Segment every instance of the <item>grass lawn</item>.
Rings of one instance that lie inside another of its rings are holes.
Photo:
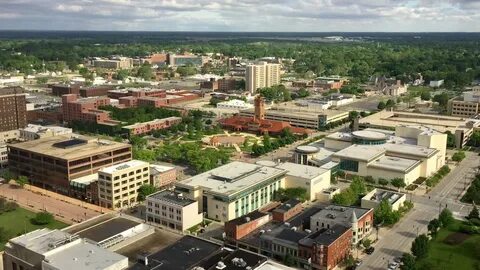
[[[29,232],[38,229],[46,227],[52,229],[58,229],[66,227],[68,225],[62,222],[56,220],[52,223],[45,226],[33,225],[29,220],[34,217],[35,213],[25,209],[18,207],[15,211],[7,212],[0,214],[0,226],[7,231],[8,238],[12,238],[22,234],[26,231]],[[5,242],[0,241],[0,251],[4,249]]]
[[[457,220],[455,225],[448,229],[441,229],[435,239],[431,243],[429,254],[427,258],[422,260],[418,263],[420,266],[426,264],[429,262],[436,268],[433,269],[444,270],[468,270],[475,269],[474,265],[480,262],[480,258],[475,258],[475,245],[480,245],[480,235],[471,235],[463,242],[457,245],[450,245],[443,242],[450,234],[455,233],[458,227],[462,222]]]

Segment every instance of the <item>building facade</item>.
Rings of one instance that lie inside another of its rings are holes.
[[[141,123],[137,123],[132,125],[124,126],[123,129],[126,129],[129,133],[131,135],[135,135],[144,134],[157,130],[165,129],[169,128],[174,125],[178,124],[182,122],[182,118],[180,117],[170,117],[166,118],[160,119],[155,119],[151,121]]]
[[[147,209],[146,210],[146,220],[149,222],[180,231],[184,231],[196,225],[200,224],[203,220],[203,215],[198,210],[198,202],[184,197],[182,193],[166,190],[165,190],[149,195],[146,200]]]
[[[149,163],[137,160],[131,160],[126,162],[103,168],[98,171],[98,194],[100,206],[112,209],[119,209],[132,206],[137,203],[138,195],[138,189],[143,185],[150,184],[150,172]]]
[[[447,113],[452,116],[462,117],[467,118],[472,118],[480,113],[480,86],[472,88],[472,91],[466,92],[463,93],[463,97],[450,99],[447,104]]]
[[[281,68],[280,64],[270,64],[266,62],[260,62],[260,63],[246,66],[246,75],[245,79],[246,83],[246,90],[254,95],[259,88],[269,87],[280,84],[281,79],[280,72]]]
[[[159,165],[155,164],[151,164],[150,167],[150,184],[158,188],[162,187],[166,187],[171,185],[176,182],[177,176],[177,168],[174,166]]]
[[[6,132],[20,128],[24,128],[27,124],[27,119],[26,100],[23,88],[19,87],[9,87],[5,88],[0,88],[0,132]]]

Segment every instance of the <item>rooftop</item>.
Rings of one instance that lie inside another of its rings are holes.
[[[299,164],[288,162],[284,162],[286,163],[281,163],[275,167],[279,169],[285,170],[287,171],[287,175],[301,178],[310,180],[329,172],[329,170],[317,167]]]
[[[145,122],[137,123],[131,125],[125,126],[122,128],[128,129],[132,129],[140,127],[142,127],[149,124],[151,125],[164,123],[168,121],[181,121],[181,117],[166,117],[168,118],[157,119],[153,119],[155,120]]]
[[[44,228],[46,229],[41,229],[30,232],[9,240],[11,243],[22,246],[30,250],[39,254],[44,254],[49,251],[55,249],[56,246],[64,244],[66,241],[69,242],[75,238],[75,237],[68,233],[58,230],[51,230]]]
[[[217,244],[198,238],[191,236],[184,236],[173,244],[155,253],[147,255],[149,264],[137,263],[130,267],[131,270],[148,270],[152,269],[159,270],[186,270],[190,268],[216,252],[220,250],[221,246]]]
[[[61,132],[70,131],[71,133],[72,129],[71,128],[67,128],[58,126],[45,126],[30,124],[28,124],[27,127],[23,128],[24,131],[28,132],[37,133],[44,132],[48,130],[52,130],[54,132]]]
[[[119,262],[125,268],[128,264],[128,258],[118,254],[89,243],[85,241],[80,240],[75,244],[61,249],[53,254],[46,256],[46,263],[56,269],[83,270],[109,269],[114,266],[119,268]]]
[[[147,197],[147,201],[150,197],[152,199],[164,201],[169,203],[178,205],[182,206],[186,206],[196,202],[195,200],[189,199],[184,197],[182,193],[180,193],[168,190],[165,190],[152,194]]]
[[[405,173],[410,171],[414,168],[419,164],[422,162],[418,160],[417,160],[388,156],[383,156],[367,165],[369,166],[367,167],[379,168],[394,171],[404,172]]]
[[[140,224],[140,223],[127,219],[119,217],[120,218],[115,218],[86,229],[77,233],[80,237],[89,239],[98,243],[104,240],[123,232]]]
[[[228,196],[249,188],[259,183],[275,177],[280,177],[286,174],[285,170],[237,161],[232,162],[217,168],[192,177],[177,183],[177,186],[181,186],[189,188],[201,187],[210,192]]]
[[[349,159],[353,159],[355,160],[368,162],[375,159],[379,157],[385,153],[385,149],[381,147],[374,146],[370,145],[357,145],[355,144],[336,152],[332,155],[339,158]]]
[[[126,162],[107,167],[105,167],[99,170],[100,173],[111,174],[112,174],[116,172],[120,172],[129,169],[138,167],[142,167],[149,166],[149,163],[139,160],[131,160]]]
[[[357,219],[361,219],[364,215],[371,211],[371,209],[362,208],[356,207],[349,207],[333,205],[329,205],[323,209],[312,216],[311,218],[315,220],[334,220],[336,224],[340,224],[349,227],[351,226],[351,219],[354,211]]]
[[[362,200],[364,200],[375,201],[379,203],[383,200],[385,199],[391,204],[395,203],[398,200],[402,197],[406,195],[405,194],[397,192],[386,190],[376,188],[363,197]]]
[[[275,212],[286,212],[293,208],[299,204],[302,204],[302,202],[296,199],[290,199],[272,211]]]
[[[268,213],[261,212],[257,210],[254,211],[247,214],[229,221],[227,222],[230,224],[241,225],[252,221],[263,217],[269,215]]]
[[[154,164],[150,164],[150,175],[154,175],[162,173],[176,168],[175,166],[170,166]]]
[[[283,225],[282,225],[270,231],[264,232],[266,233],[261,234],[260,238],[275,239],[295,244],[299,241],[304,238],[308,235],[308,233],[304,231],[297,231],[296,228]]]
[[[101,140],[91,137],[76,135],[73,136],[69,135],[61,135],[55,136],[9,145],[11,146],[9,147],[26,151],[39,153],[56,158],[59,158],[67,160],[79,158],[104,152],[116,150],[121,148],[130,147],[130,145],[113,141]],[[84,143],[77,143],[80,139]]]
[[[307,237],[299,241],[300,244],[306,246],[310,246],[314,243],[321,245],[330,245],[333,243],[341,236],[350,229],[350,228],[343,226],[339,224],[335,224],[330,228],[324,228],[318,231],[311,234]]]
[[[219,261],[214,265],[207,269],[212,270],[216,269],[233,270],[255,269],[261,265],[267,261],[267,257],[245,250],[237,249],[224,258]]]

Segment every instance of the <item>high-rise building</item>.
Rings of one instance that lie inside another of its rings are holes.
[[[21,87],[9,87],[0,89],[0,132],[15,130],[20,128],[24,128],[27,124],[26,115],[26,100],[25,95]]]
[[[266,62],[262,62],[252,65],[248,65],[246,69],[246,90],[253,94],[260,88],[273,86],[280,84],[280,64],[270,64]]]

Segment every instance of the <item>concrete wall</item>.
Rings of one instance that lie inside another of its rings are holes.
[[[341,141],[333,139],[325,138],[324,139],[325,148],[327,148],[337,150],[341,150],[348,147],[352,145],[352,143],[350,142]]]

